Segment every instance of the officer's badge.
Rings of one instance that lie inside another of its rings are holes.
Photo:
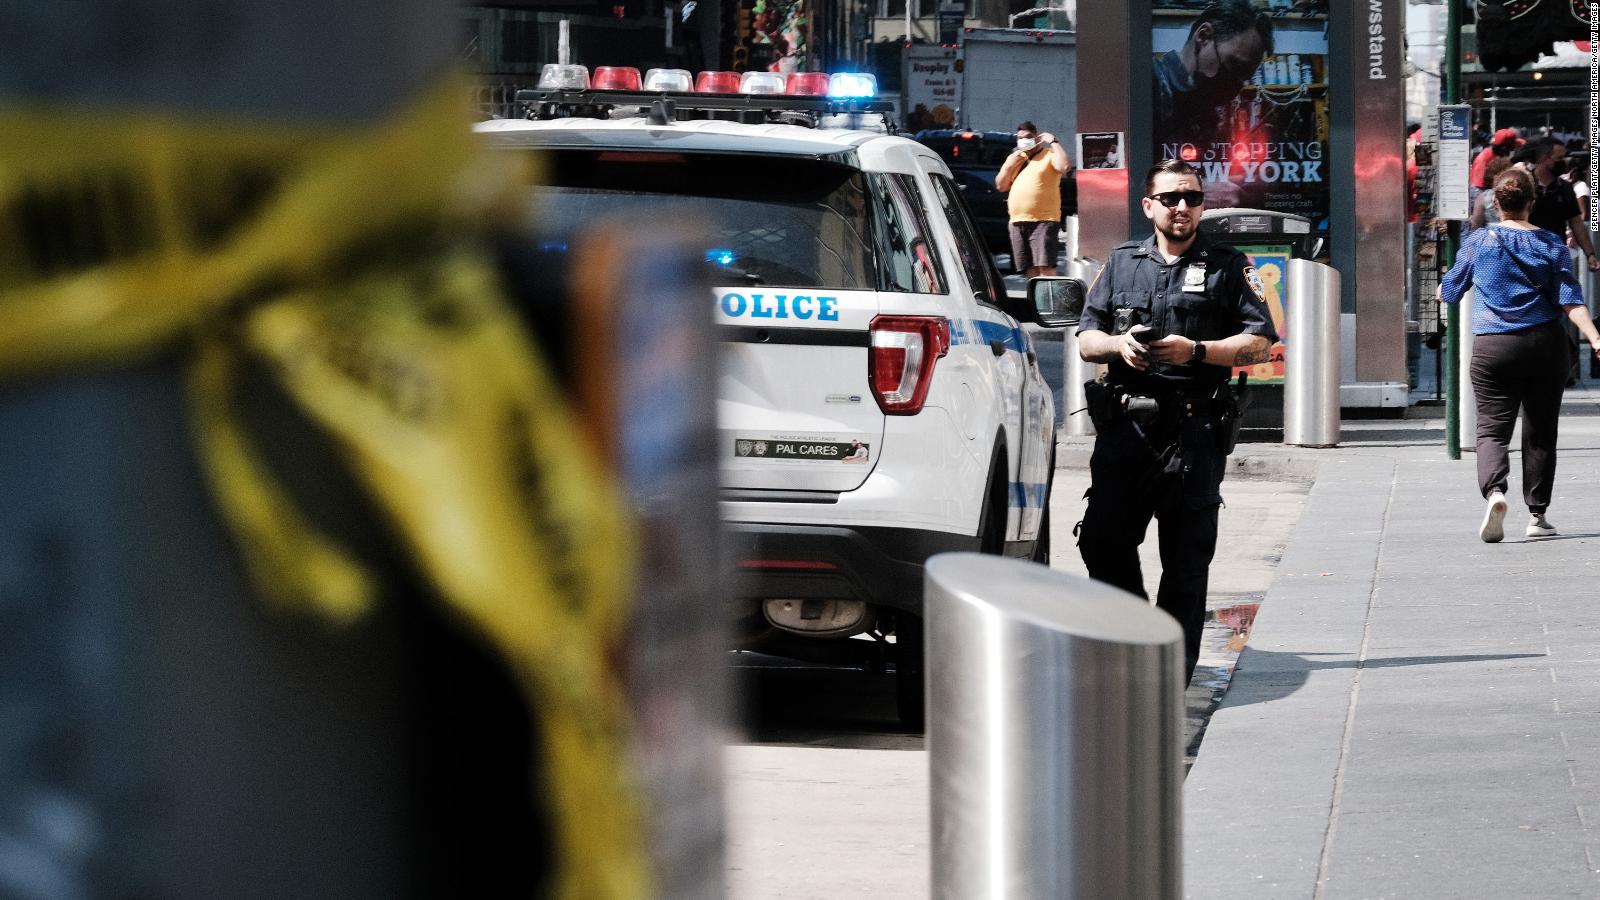
[[[1182,291],[1187,292],[1204,292],[1206,272],[1204,264],[1192,264],[1185,269]]]
[[[1244,276],[1247,283],[1259,301],[1266,303],[1266,285],[1254,266],[1247,266],[1244,270]]]

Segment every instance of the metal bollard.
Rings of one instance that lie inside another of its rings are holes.
[[[925,572],[928,747],[931,779],[932,897],[936,900],[1064,899],[1121,897],[1173,900],[1182,896],[1181,826],[1183,653],[1181,628],[1170,616],[1116,588],[1021,561],[971,553],[952,553],[931,558]]]
[[[1476,452],[1476,396],[1470,380],[1471,363],[1473,352],[1472,313],[1475,303],[1475,291],[1469,288],[1460,301],[1458,348],[1458,440],[1460,449],[1464,452]]]
[[[1288,340],[1283,405],[1284,444],[1311,447],[1332,447],[1338,445],[1340,433],[1340,275],[1336,269],[1309,260],[1291,259],[1287,274],[1289,289],[1287,305],[1293,312],[1294,335]]]
[[[1579,249],[1574,247],[1570,249],[1573,271],[1577,277],[1586,307],[1590,309],[1592,315],[1595,311],[1597,301],[1594,275],[1587,270],[1587,256]]]
[[[1058,413],[1068,436],[1094,436],[1096,430],[1087,412],[1087,400],[1084,384],[1097,376],[1099,368],[1096,364],[1085,362],[1079,355],[1075,326],[1065,330],[1063,352],[1063,401],[1066,408]],[[1078,258],[1069,261],[1064,268],[1066,276],[1080,279],[1087,286],[1093,283],[1102,266],[1097,260]]]

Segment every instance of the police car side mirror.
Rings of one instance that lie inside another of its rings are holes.
[[[1068,277],[1043,276],[1030,279],[1027,286],[1028,299],[1034,311],[1036,323],[1048,327],[1064,327],[1078,324],[1085,300],[1086,287],[1080,279]]]

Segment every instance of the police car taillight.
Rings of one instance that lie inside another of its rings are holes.
[[[784,74],[772,72],[744,72],[741,77],[739,87],[739,93],[750,95],[781,94],[785,92],[786,80]]]
[[[639,70],[633,67],[597,66],[591,78],[592,89],[600,90],[639,91],[642,83]]]
[[[683,69],[653,68],[646,72],[643,85],[643,91],[654,91],[688,92],[692,90],[693,81],[690,71]]]
[[[545,64],[542,69],[537,88],[541,90],[586,90],[590,88],[589,72],[585,66],[569,64]]]
[[[694,92],[699,93],[711,93],[734,94],[738,93],[740,88],[740,73],[734,72],[702,71],[695,77]]]
[[[950,341],[949,322],[943,318],[907,316],[878,316],[871,322],[868,361],[870,386],[881,410],[888,415],[914,415],[921,411],[927,395],[935,362],[947,353]]]

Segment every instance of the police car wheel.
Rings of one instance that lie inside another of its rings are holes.
[[[922,731],[925,726],[925,684],[923,674],[923,623],[921,619],[908,613],[901,613],[896,624],[896,709],[898,718],[903,727],[910,731]]]

